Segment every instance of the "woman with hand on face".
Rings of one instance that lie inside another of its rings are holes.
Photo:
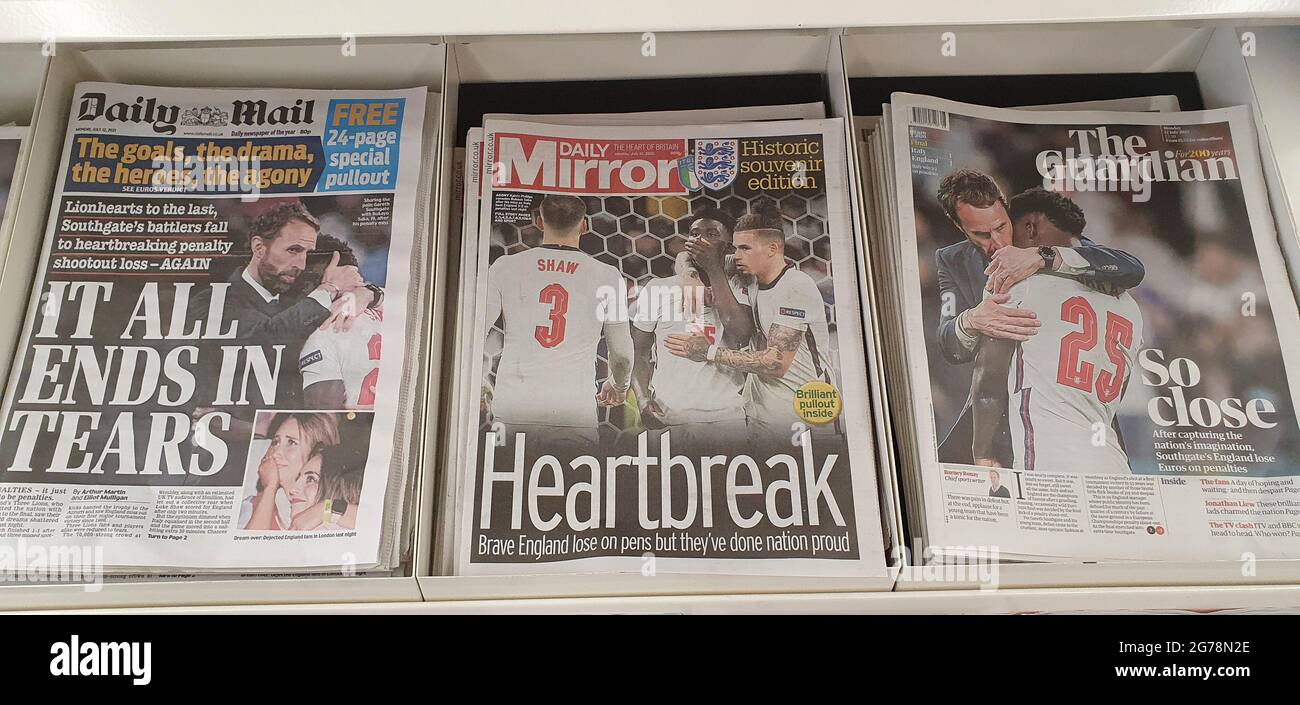
[[[301,507],[312,505],[316,500],[295,506],[294,491],[304,500],[313,482],[318,493],[321,466],[319,455],[324,448],[337,445],[339,441],[337,422],[331,414],[292,413],[276,415],[272,420],[269,431],[271,441],[258,467],[257,494],[245,500],[248,517],[242,528],[248,530],[284,530],[290,527],[293,514]],[[277,505],[277,498],[282,492],[289,503],[289,512],[283,516]]]

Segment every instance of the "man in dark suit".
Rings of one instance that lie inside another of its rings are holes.
[[[983,337],[1023,341],[1036,333],[1039,325],[1033,312],[1001,305],[1009,301],[1008,290],[1021,280],[1043,271],[1074,278],[1091,288],[1113,294],[1139,286],[1145,273],[1142,263],[1127,253],[1095,244],[1083,236],[1078,247],[1021,248],[1012,245],[1012,224],[1006,199],[992,177],[973,169],[960,169],[942,178],[937,196],[944,213],[965,239],[936,251],[941,316],[937,336],[942,357],[952,365],[973,362]],[[971,463],[972,419],[969,393],[961,414],[939,446],[939,459],[944,462]],[[1009,460],[1010,454],[1009,430],[1004,429],[994,447]],[[984,297],[986,287],[992,295]]]
[[[255,219],[249,228],[250,260],[227,279],[224,319],[235,321],[235,342],[245,346],[260,346],[271,365],[276,361],[275,347],[282,346],[274,406],[283,409],[300,409],[302,392],[297,366],[299,353],[307,337],[315,330],[326,325],[345,326],[358,313],[376,301],[375,288],[367,288],[355,265],[339,265],[339,253],[335,251],[320,277],[320,284],[308,292],[298,285],[307,266],[308,255],[316,249],[319,230],[318,220],[296,200],[269,209]],[[248,383],[247,388],[252,409],[269,406],[273,401],[254,394],[258,385]],[[245,387],[242,378],[233,387],[236,398]],[[200,301],[192,310],[206,311],[206,301]]]

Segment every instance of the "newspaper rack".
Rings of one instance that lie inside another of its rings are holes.
[[[459,84],[488,81],[579,80],[806,72],[825,76],[830,116],[851,116],[848,79],[868,76],[1179,71],[1194,72],[1208,108],[1239,103],[1254,106],[1272,208],[1294,282],[1300,269],[1300,181],[1300,139],[1291,128],[1300,112],[1290,73],[1300,53],[1295,26],[1253,30],[1260,54],[1243,57],[1241,33],[1230,25],[1201,22],[1112,22],[1069,25],[974,25],[961,28],[956,59],[939,51],[943,27],[735,32],[658,33],[655,56],[644,56],[634,35],[445,37],[438,28],[417,25],[405,34],[427,33],[404,44],[364,43],[356,56],[344,58],[332,36],[290,47],[276,37],[276,22],[253,44],[227,45],[171,37],[177,44],[131,48],[62,44],[45,64],[34,46],[0,48],[0,60],[20,78],[0,88],[0,122],[24,121],[33,95],[37,101],[28,156],[19,166],[20,193],[13,232],[41,233],[48,207],[68,96],[76,81],[94,79],[180,85],[322,85],[343,83],[365,88],[425,84],[443,94],[435,227],[440,252],[445,243]],[[914,566],[900,568],[897,579],[879,584],[845,581],[622,575],[527,576],[496,578],[434,576],[431,558],[434,492],[440,474],[438,403],[429,405],[414,563],[406,577],[358,577],[155,580],[110,583],[92,594],[75,585],[0,585],[0,609],[179,608],[183,606],[227,612],[265,609],[411,611],[504,612],[508,611],[971,612],[1250,607],[1269,609],[1300,606],[1300,561],[1260,561],[1247,576],[1239,563],[1012,564],[1000,566],[999,590],[980,590],[975,582],[933,581]],[[39,235],[15,240],[0,232],[5,252],[0,294],[6,301],[26,298]],[[1046,62],[1028,67],[1004,49],[1013,38],[1020,45],[1076,47],[1071,52],[1042,52]],[[20,322],[13,311],[0,316],[0,361],[7,365]],[[442,348],[442,327],[430,325],[431,357]],[[432,377],[425,394],[437,400],[437,379]],[[854,188],[855,209],[861,219],[861,189]],[[222,51],[221,62],[203,60]],[[850,164],[862,157],[852,148]]]
[[[823,75],[829,116],[848,117],[847,85],[843,79],[837,37],[823,31],[744,33],[661,33],[656,36],[653,55],[643,55],[640,42],[629,45],[627,36],[606,36],[450,38],[444,93],[448,112],[444,115],[445,125],[455,125],[461,83],[541,81],[573,81],[705,76],[727,78],[758,74],[814,73]],[[488,596],[524,598],[531,597],[680,594],[733,594],[737,592],[880,591],[892,588],[893,579],[797,578],[620,574],[524,575],[504,579],[434,575],[434,571],[419,574],[420,587],[427,600],[464,600]],[[451,145],[445,145],[441,174],[450,176]],[[754,82],[753,105],[765,104],[761,82]],[[489,111],[529,112],[528,105],[490,107]],[[744,49],[757,40],[772,50],[759,54]],[[898,505],[891,485],[882,484],[890,494],[889,502]],[[624,108],[613,102],[604,110],[616,112]],[[591,55],[604,57],[598,65],[590,61]],[[444,135],[452,143],[456,135]]]
[[[990,27],[960,32],[961,73],[973,76],[1031,74],[1080,73],[1082,68],[1099,73],[1193,72],[1207,108],[1242,104],[1254,106],[1270,200],[1284,253],[1297,242],[1293,208],[1288,211],[1277,155],[1286,154],[1270,148],[1269,126],[1283,139],[1294,139],[1275,115],[1264,114],[1252,88],[1250,67],[1242,49],[1240,33],[1230,27],[1195,24],[1129,25],[1110,26],[1104,33],[1091,26]],[[1000,588],[1101,587],[1281,584],[1300,583],[1300,560],[1259,560],[1243,557],[1243,562],[1136,562],[1003,564],[999,570]],[[843,38],[845,70],[850,79],[880,76],[943,76],[952,73],[943,62],[953,60],[932,48],[938,37],[929,31],[862,30],[848,32]],[[897,591],[945,589],[963,585],[926,580],[919,570],[904,568],[897,585]],[[997,47],[1013,45],[1045,58],[1029,67]],[[1286,39],[1286,30],[1272,30],[1271,40],[1281,42]],[[1067,45],[1076,48],[1068,53],[1047,51],[1047,47]],[[1294,257],[1288,256],[1293,283],[1295,279]]]

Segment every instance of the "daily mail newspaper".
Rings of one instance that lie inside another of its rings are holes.
[[[456,571],[462,574],[588,572],[645,572],[884,576],[885,570],[876,493],[852,232],[848,212],[842,122],[819,120],[708,126],[582,127],[490,120],[484,125],[484,177],[480,211],[474,323],[467,358],[473,365],[462,413],[481,421],[466,433]]]
[[[1297,422],[1300,324],[1265,196],[1253,124],[1247,108],[1178,113],[1040,112],[1001,110],[896,93],[892,128],[909,354],[929,545],[938,556],[961,553],[953,546],[998,546],[1002,555],[1096,559],[1239,560],[1243,557],[1300,557],[1300,429]]]
[[[392,562],[402,497],[409,324],[419,313],[421,190],[428,191],[421,160],[426,91],[217,90],[83,83],[74,92],[58,184],[27,317],[5,396],[0,441],[0,512],[3,541],[31,546],[95,545],[109,568],[289,569],[337,566],[384,567]]]

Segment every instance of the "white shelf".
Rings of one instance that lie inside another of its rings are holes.
[[[787,614],[969,614],[1065,612],[1218,611],[1232,605],[1235,611],[1268,612],[1300,612],[1300,586],[1258,586],[1254,587],[1157,587],[1131,588],[979,590],[896,593],[804,593],[773,595],[737,595],[602,597],[567,599],[469,600],[414,603],[363,603],[294,605],[227,606],[117,610],[87,610],[83,613],[252,614],[277,613],[308,614],[555,614]]]
[[[337,38],[348,32],[357,37],[421,37],[505,34],[630,33],[638,35],[646,31],[925,26],[950,28],[962,25],[1072,23],[1147,20],[1283,20],[1300,16],[1300,0],[1094,0],[1072,3],[1014,0],[911,2],[852,2],[844,0],[815,0],[793,3],[782,0],[724,0],[716,3],[688,0],[630,3],[605,0],[573,0],[560,4],[521,0],[457,3],[410,0],[375,1],[359,6],[351,0],[229,0],[220,3],[162,2],[155,0],[10,0],[0,3],[0,43],[42,42],[48,40],[83,42]]]
[[[36,46],[10,46],[0,45],[0,73],[4,78],[0,83],[0,125],[12,123],[20,125],[28,125],[38,96],[46,64],[46,58]]]
[[[1250,77],[1249,88],[1255,100],[1266,179],[1277,185],[1271,202],[1278,225],[1279,236],[1294,285],[1300,291],[1300,216],[1300,130],[1296,130],[1297,118],[1300,114],[1300,92],[1297,88],[1295,70],[1300,64],[1300,24],[1281,27],[1254,28],[1255,55],[1244,58]]]

